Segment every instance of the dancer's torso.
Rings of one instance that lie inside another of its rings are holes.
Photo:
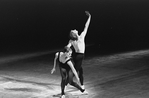
[[[66,56],[63,52],[59,52],[58,55],[59,66],[66,69],[70,69],[69,65],[66,63],[71,60],[71,57]]]
[[[73,40],[70,41],[74,48],[76,53],[84,53],[85,51],[85,43],[83,38],[79,38],[78,40],[72,41]]]

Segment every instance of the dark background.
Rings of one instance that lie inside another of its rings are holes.
[[[82,32],[84,28],[85,23],[88,17],[86,16],[85,11],[87,10],[91,13],[92,17],[90,27],[89,25],[88,33],[86,37],[86,44],[93,44],[91,50],[96,50],[96,52],[102,51],[105,52],[116,52],[134,50],[145,49],[149,48],[148,42],[149,40],[148,36],[149,30],[148,25],[149,27],[149,1],[145,0],[1,0],[0,3],[0,54],[3,55],[7,54],[16,53],[35,51],[50,50],[62,47],[68,43],[68,37],[70,29],[76,29],[80,32]]]

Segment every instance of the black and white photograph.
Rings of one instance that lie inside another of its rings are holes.
[[[149,1],[145,0],[0,0],[0,98],[149,98],[149,25]]]

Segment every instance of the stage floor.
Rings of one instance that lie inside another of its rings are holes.
[[[124,53],[115,54],[102,56],[98,56],[86,57],[83,62],[84,74],[84,81],[85,87],[89,94],[87,95],[82,95],[75,87],[69,86],[66,90],[67,98],[148,98],[149,96],[149,50],[139,50],[141,51],[136,51]],[[0,58],[0,98],[60,98],[60,83],[61,79],[58,66],[56,72],[52,75],[50,74],[53,64],[54,55],[49,55],[47,51],[47,53],[38,53],[22,55],[3,57]]]

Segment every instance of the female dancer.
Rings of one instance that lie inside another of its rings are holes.
[[[65,98],[65,92],[64,94],[65,85],[67,85],[67,79],[69,80],[69,82],[68,80],[69,84],[77,88],[83,93],[85,90],[81,88],[78,84],[73,81],[73,74],[74,74],[78,82],[80,83],[80,80],[76,71],[73,65],[73,62],[71,56],[72,52],[71,48],[65,47],[63,52],[58,52],[55,54],[54,65],[52,71],[51,69],[51,74],[53,74],[55,70],[57,60],[59,62],[59,66],[62,79],[61,82],[61,98]]]

